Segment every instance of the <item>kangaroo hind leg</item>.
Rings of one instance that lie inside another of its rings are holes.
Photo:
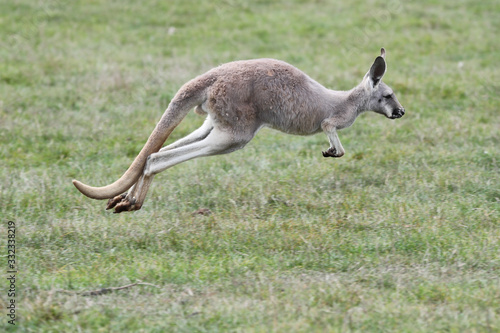
[[[153,176],[145,176],[143,173],[134,186],[126,193],[114,197],[108,200],[106,208],[107,210],[115,208],[114,212],[117,213],[124,211],[139,210],[145,198],[146,194],[153,179]],[[169,145],[160,149],[161,152],[188,145],[195,142],[200,141],[207,137],[213,128],[213,122],[209,115],[202,126],[185,137],[180,139]]]
[[[109,200],[106,209],[110,209],[114,208],[114,213],[119,213],[125,211],[131,211],[138,210],[141,208],[153,179],[154,175],[148,176],[142,174],[134,186],[131,188],[129,192],[115,197]]]
[[[242,148],[253,138],[253,135],[242,135],[242,133],[230,133],[216,127],[202,140],[198,141],[179,147],[168,150],[163,150],[150,155],[144,169],[144,174],[150,176],[158,173],[178,164],[195,158],[215,155],[226,154]]]
[[[247,135],[235,134],[224,131],[216,127],[212,127],[208,134],[203,139],[189,143],[187,139],[184,145],[173,143],[169,149],[163,149],[156,153],[150,155],[144,168],[143,173],[133,189],[129,194],[118,196],[110,200],[110,204],[108,204],[108,209],[115,208],[115,212],[138,210],[142,205],[146,196],[154,175],[180,163],[199,157],[216,155],[229,153],[242,148],[253,138],[254,133]]]
[[[160,149],[160,151],[165,151],[184,146],[205,139],[210,133],[214,127],[212,117],[208,116],[202,126],[191,133],[185,137],[180,139],[169,145]]]

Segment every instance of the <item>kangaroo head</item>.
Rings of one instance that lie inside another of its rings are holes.
[[[381,55],[376,58],[373,64],[368,72],[365,76],[362,83],[368,95],[367,109],[382,114],[391,119],[401,118],[405,114],[405,110],[398,100],[392,89],[386,84],[381,81],[382,78],[385,73],[387,68],[385,58],[386,53],[384,47],[381,50]]]

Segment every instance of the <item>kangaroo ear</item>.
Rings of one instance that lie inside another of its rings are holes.
[[[371,88],[375,88],[379,83],[383,76],[386,70],[386,63],[384,58],[385,56],[385,51],[383,48],[381,52],[382,55],[377,57],[375,60],[368,73],[368,78]]]
[[[381,48],[381,57],[385,59],[385,57],[386,53],[385,48]]]

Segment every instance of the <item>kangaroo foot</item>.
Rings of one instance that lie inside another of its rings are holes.
[[[114,213],[120,213],[126,211],[131,211],[138,210],[140,209],[142,205],[138,204],[134,198],[128,198],[126,193],[121,195],[120,195],[113,198],[109,199],[106,207],[107,210],[115,208],[114,209]]]
[[[137,203],[135,199],[130,199],[126,197],[120,201],[114,208],[114,213],[120,213],[126,211],[131,211],[138,210],[140,209],[142,205]]]
[[[338,158],[343,156],[344,154],[344,152],[338,152],[336,148],[334,147],[330,147],[327,151],[323,151],[322,153],[324,157],[333,157]]]
[[[113,197],[115,198],[110,198],[107,203],[106,210],[112,209],[113,208],[126,197],[127,193],[125,193],[120,195]]]

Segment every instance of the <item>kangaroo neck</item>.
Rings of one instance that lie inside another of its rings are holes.
[[[326,102],[325,118],[335,118],[338,124],[338,128],[344,128],[350,126],[355,120],[357,116],[366,110],[367,106],[365,95],[366,93],[363,87],[358,86],[350,90],[346,91],[329,90],[325,88],[324,95],[323,95]]]

